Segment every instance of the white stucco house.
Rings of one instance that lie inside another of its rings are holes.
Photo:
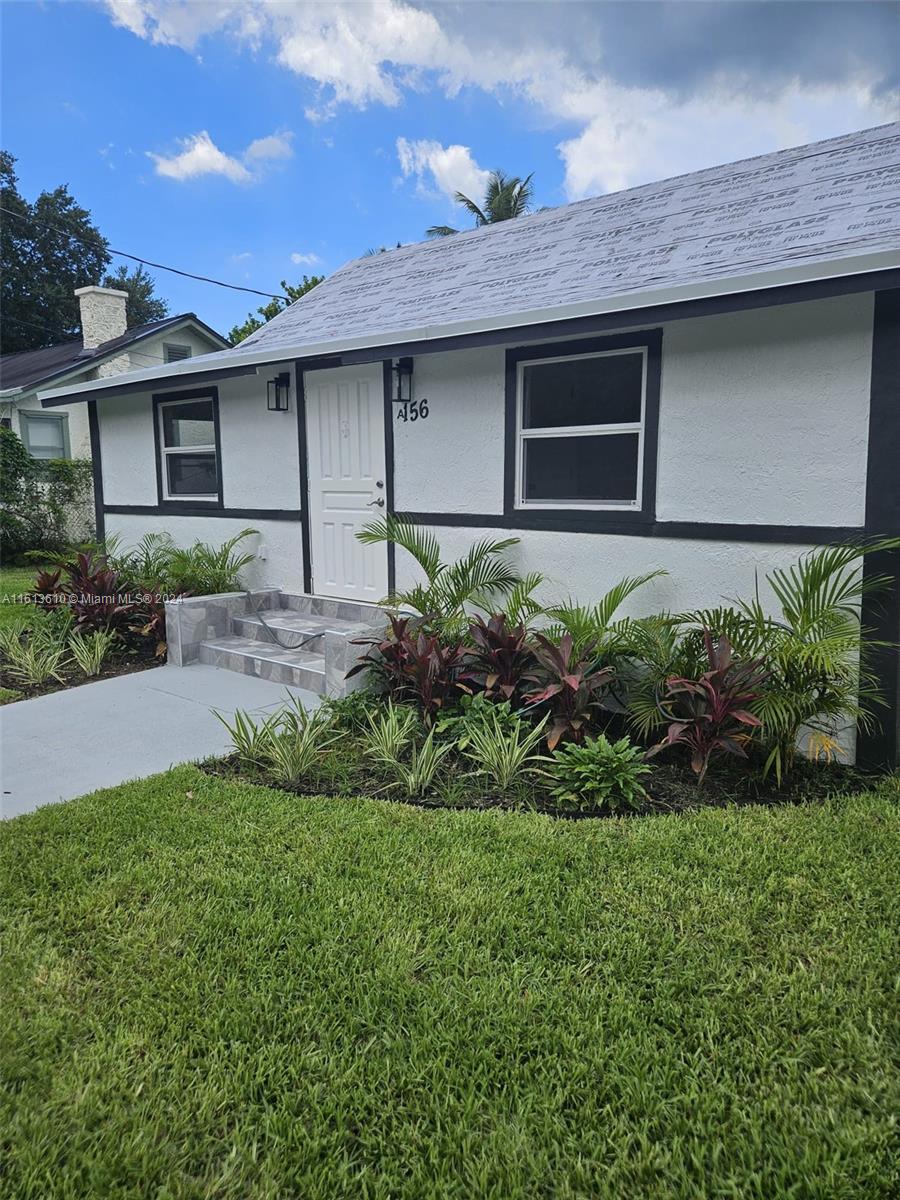
[[[126,311],[128,292],[95,286],[76,289],[83,337],[39,349],[0,355],[0,420],[15,431],[33,456],[42,459],[91,457],[91,442],[88,410],[84,404],[67,405],[49,410],[42,406],[37,393],[48,388],[110,377],[132,370],[184,360],[228,347],[229,342],[190,312],[128,329]]]
[[[753,591],[756,575],[819,544],[867,535],[900,534],[900,124],[892,124],[655,183],[351,262],[235,349],[137,371],[125,381],[98,379],[40,393],[46,412],[81,401],[93,415],[95,455],[101,464],[98,514],[125,543],[161,527],[180,539],[221,539],[250,524],[259,530],[256,584],[357,604],[374,601],[412,576],[412,562],[382,546],[364,547],[353,536],[374,513],[394,510],[435,531],[447,555],[461,553],[477,536],[515,531],[519,564],[547,575],[550,593],[590,601],[621,576],[661,566],[669,572],[634,596],[634,611],[683,610]],[[864,754],[896,759],[900,684],[895,653],[879,663],[888,708],[884,726]],[[884,637],[900,637],[900,587],[880,610],[864,614]],[[872,566],[900,577],[897,560],[888,556]]]

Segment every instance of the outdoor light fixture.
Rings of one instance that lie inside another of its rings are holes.
[[[408,404],[412,398],[412,387],[413,357],[403,357],[398,359],[393,369],[396,375],[396,393],[393,401],[398,404]]]
[[[289,407],[290,375],[287,371],[269,380],[267,384],[267,406],[269,411],[287,412]]]

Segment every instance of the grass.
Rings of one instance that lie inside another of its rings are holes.
[[[1,567],[0,572],[0,627],[26,623],[30,610],[23,604],[15,602],[10,598],[30,590],[34,584],[37,567]]]
[[[896,785],[822,805],[701,811],[684,816],[568,823],[529,814],[425,812],[394,804],[300,798],[185,768],[17,819],[2,828],[4,921],[0,1191],[19,1200],[88,1197],[182,1200],[583,1198],[838,1199],[896,1195],[889,1140],[898,1097],[891,1062],[900,832]]]

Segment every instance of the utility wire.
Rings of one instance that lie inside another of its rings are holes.
[[[102,238],[95,240],[79,235],[55,225],[32,216],[19,213],[0,205],[0,211],[24,221],[31,221],[70,239],[105,250],[110,255],[125,258],[143,265],[170,272],[180,276],[226,288],[232,290],[256,295],[271,299],[283,299],[291,302],[289,297],[282,293],[268,292],[240,285],[236,285],[155,262],[124,252],[110,248]]]

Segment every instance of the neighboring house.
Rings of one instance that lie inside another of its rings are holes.
[[[412,561],[381,546],[363,547],[353,536],[375,513],[399,510],[435,532],[449,557],[478,537],[516,533],[518,565],[548,576],[548,594],[590,602],[621,576],[661,566],[669,572],[637,593],[632,611],[685,610],[752,593],[758,574],[824,542],[900,531],[900,123],[658,182],[351,262],[233,350],[139,371],[126,382],[99,380],[41,394],[47,412],[80,399],[96,415],[102,452],[101,517],[126,543],[163,526],[178,539],[223,539],[250,523],[261,532],[256,580],[330,597],[373,601],[412,576]],[[885,730],[867,739],[865,758],[897,758],[900,683],[896,655],[881,655]],[[900,587],[883,607],[864,614],[886,639],[900,638]],[[876,566],[900,579],[896,556],[883,556]]]
[[[94,286],[77,289],[83,338],[40,349],[0,356],[0,421],[17,432],[32,455],[39,459],[92,457],[88,415],[85,405],[71,405],[50,411],[42,406],[36,394],[46,388],[104,378],[141,368],[172,363],[226,348],[229,343],[192,313],[177,315],[130,329],[126,326],[127,292]]]

